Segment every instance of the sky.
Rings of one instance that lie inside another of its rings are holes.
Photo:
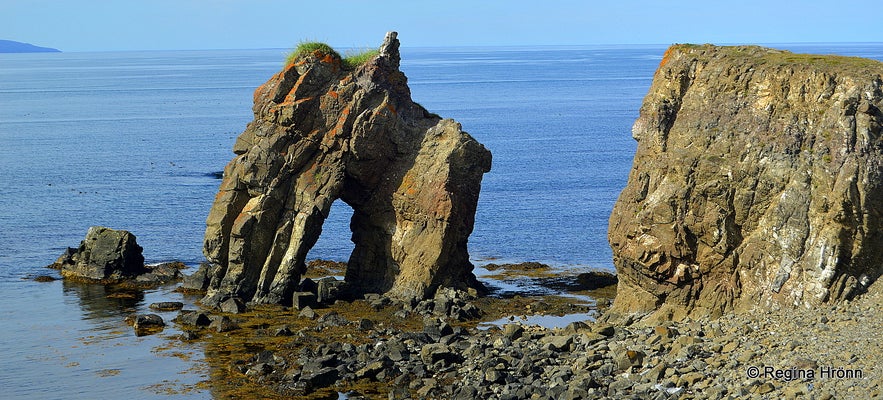
[[[290,48],[305,40],[324,41],[336,47],[362,47],[379,45],[386,31],[396,30],[404,47],[457,46],[580,45],[659,44],[683,43],[758,44],[821,42],[883,42],[883,25],[872,3],[865,0],[808,0],[688,1],[666,0],[649,1],[623,0],[594,1],[588,0],[447,0],[443,1],[285,0],[0,0],[0,38],[72,51]]]

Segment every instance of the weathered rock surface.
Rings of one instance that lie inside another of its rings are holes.
[[[883,123],[883,64],[876,61],[847,57],[803,55],[757,47],[728,47],[676,45],[666,51],[632,132],[639,145],[627,186],[622,192],[610,218],[609,236],[620,283],[611,315],[658,310],[657,316],[676,319],[688,314],[719,314],[733,309],[772,308],[788,305],[812,307],[854,296],[880,276],[883,263],[883,186],[883,144],[880,137]]]
[[[112,281],[133,278],[148,271],[145,267],[142,247],[137,244],[135,236],[127,231],[95,226],[89,228],[85,238],[76,249],[70,248],[63,254],[50,267],[60,269],[63,277],[99,281]]]
[[[207,219],[204,254],[217,267],[212,269],[204,304],[215,306],[230,296],[256,303],[289,303],[305,269],[304,258],[317,239],[333,201],[339,198],[354,209],[351,225],[354,250],[348,262],[346,280],[351,288],[363,292],[383,292],[398,298],[427,298],[439,287],[478,287],[467,252],[467,239],[472,230],[482,175],[490,169],[492,155],[453,121],[439,118],[412,101],[405,76],[399,69],[399,44],[395,33],[389,33],[376,56],[351,70],[334,54],[313,53],[301,55],[254,92],[254,119],[233,145],[236,156],[226,167],[221,187]]]

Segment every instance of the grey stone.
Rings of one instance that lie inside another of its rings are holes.
[[[333,277],[326,277],[321,279],[317,283],[317,302],[324,304],[333,304],[339,297],[341,295],[346,282],[340,281]]]
[[[519,324],[507,324],[503,326],[503,336],[512,341],[516,340],[522,336],[524,332],[524,327]]]
[[[456,363],[460,362],[463,358],[454,352],[446,345],[439,343],[430,343],[422,347],[420,353],[421,360],[429,367],[439,361],[443,361],[447,364]]]
[[[310,308],[316,306],[317,300],[317,294],[310,292],[295,292],[292,297],[292,307],[298,310],[302,310],[309,307]]]
[[[199,327],[208,326],[211,324],[211,319],[204,313],[191,310],[184,310],[179,313],[175,320],[182,325]]]
[[[573,336],[565,335],[557,335],[544,338],[543,341],[549,348],[550,350],[558,352],[565,351],[569,351],[570,347],[573,342]]]
[[[355,375],[357,379],[366,379],[373,380],[378,379],[378,375],[387,367],[387,361],[383,360],[379,360],[370,363],[356,372]]]
[[[149,314],[145,315],[137,315],[134,319],[133,326],[136,336],[140,336],[152,334],[162,330],[165,325],[165,323],[159,315],[153,314]]]
[[[309,384],[309,387],[316,388],[322,388],[330,386],[336,382],[339,376],[339,373],[337,369],[331,367],[327,367],[304,376],[301,379]]]
[[[231,298],[224,301],[220,304],[220,310],[225,313],[237,314],[244,312],[246,308],[241,299],[237,298]]]
[[[273,332],[273,336],[279,337],[280,336],[291,336],[294,334],[288,326],[287,325],[276,329]]]
[[[226,332],[238,329],[238,325],[234,322],[227,316],[220,316],[214,318],[208,328],[214,329],[220,333]]]
[[[491,383],[500,383],[504,382],[505,378],[505,372],[493,369],[492,369],[486,371],[484,375],[484,380]]]
[[[311,307],[307,306],[302,309],[298,315],[300,317],[310,319],[314,319],[319,318],[317,314]]]

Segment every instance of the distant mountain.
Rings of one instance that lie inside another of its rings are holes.
[[[49,52],[60,52],[60,50],[52,48],[42,47],[31,45],[33,44],[19,42],[8,40],[0,40],[0,53],[26,53]]]

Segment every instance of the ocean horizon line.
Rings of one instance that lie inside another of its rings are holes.
[[[627,49],[647,49],[666,48],[675,44],[712,44],[722,46],[759,46],[766,47],[789,46],[853,46],[880,45],[882,41],[842,42],[835,41],[827,42],[812,41],[808,42],[705,42],[644,43],[598,44],[544,44],[494,45],[480,44],[474,45],[414,46],[402,46],[402,51],[445,50],[462,50],[469,51],[492,50],[516,50],[520,51],[539,50],[604,50]],[[62,54],[115,53],[181,52],[224,51],[267,51],[271,50],[290,51],[297,46],[295,42],[291,47],[219,48],[191,48],[169,49],[121,49],[99,50],[66,50],[60,49]],[[354,50],[368,48],[372,46],[331,46],[337,49],[346,50]],[[2,53],[6,54],[35,54],[33,53]]]

